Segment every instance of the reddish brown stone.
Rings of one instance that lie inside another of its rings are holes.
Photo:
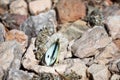
[[[84,4],[81,0],[60,0],[58,3],[57,8],[59,19],[61,23],[69,22],[70,21],[74,21],[81,18],[84,18],[86,14],[86,8]]]
[[[26,15],[12,14],[6,14],[1,17],[4,18],[4,21],[8,28],[11,29],[19,29],[19,27],[27,18],[27,16]]]
[[[12,29],[14,30],[9,31],[6,36],[6,40],[8,41],[15,40],[22,44],[23,43],[25,43],[26,42],[28,38],[25,34],[24,32],[18,30]]]
[[[10,30],[10,31],[6,33],[5,40],[7,41],[11,41],[15,40],[19,43],[20,43],[21,46],[22,44],[22,48],[24,52],[26,47],[27,47],[28,43],[28,37],[24,32],[14,29],[12,30]]]
[[[0,7],[0,15],[5,13],[5,9],[4,9]]]
[[[27,16],[25,15],[13,14],[12,16],[14,20],[15,20],[17,25],[19,25],[23,23],[27,18]]]

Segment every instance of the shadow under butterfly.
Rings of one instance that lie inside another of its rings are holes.
[[[54,64],[57,60],[60,46],[59,39],[57,39],[56,42],[55,42],[52,44],[51,45],[46,52],[42,58],[41,62],[40,63],[44,65],[51,66],[55,65]]]

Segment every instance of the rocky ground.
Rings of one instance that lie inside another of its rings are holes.
[[[120,0],[0,0],[0,80],[120,80]],[[57,39],[59,39],[59,49],[56,63],[50,66],[46,65],[40,64],[40,62],[44,57],[45,53],[50,49],[52,43],[56,42]]]

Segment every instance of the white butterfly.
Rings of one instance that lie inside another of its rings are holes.
[[[52,44],[45,54],[45,58],[44,56],[45,60],[45,62],[47,66],[51,66],[52,65],[56,62],[58,55],[60,45],[59,40],[58,38],[57,41]]]

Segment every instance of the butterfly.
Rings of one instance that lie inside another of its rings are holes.
[[[43,62],[41,62],[45,65],[50,66],[54,65],[54,64],[57,60],[58,55],[60,46],[59,39],[57,39],[56,42],[55,42],[52,44],[51,45],[48,49],[43,57]]]

